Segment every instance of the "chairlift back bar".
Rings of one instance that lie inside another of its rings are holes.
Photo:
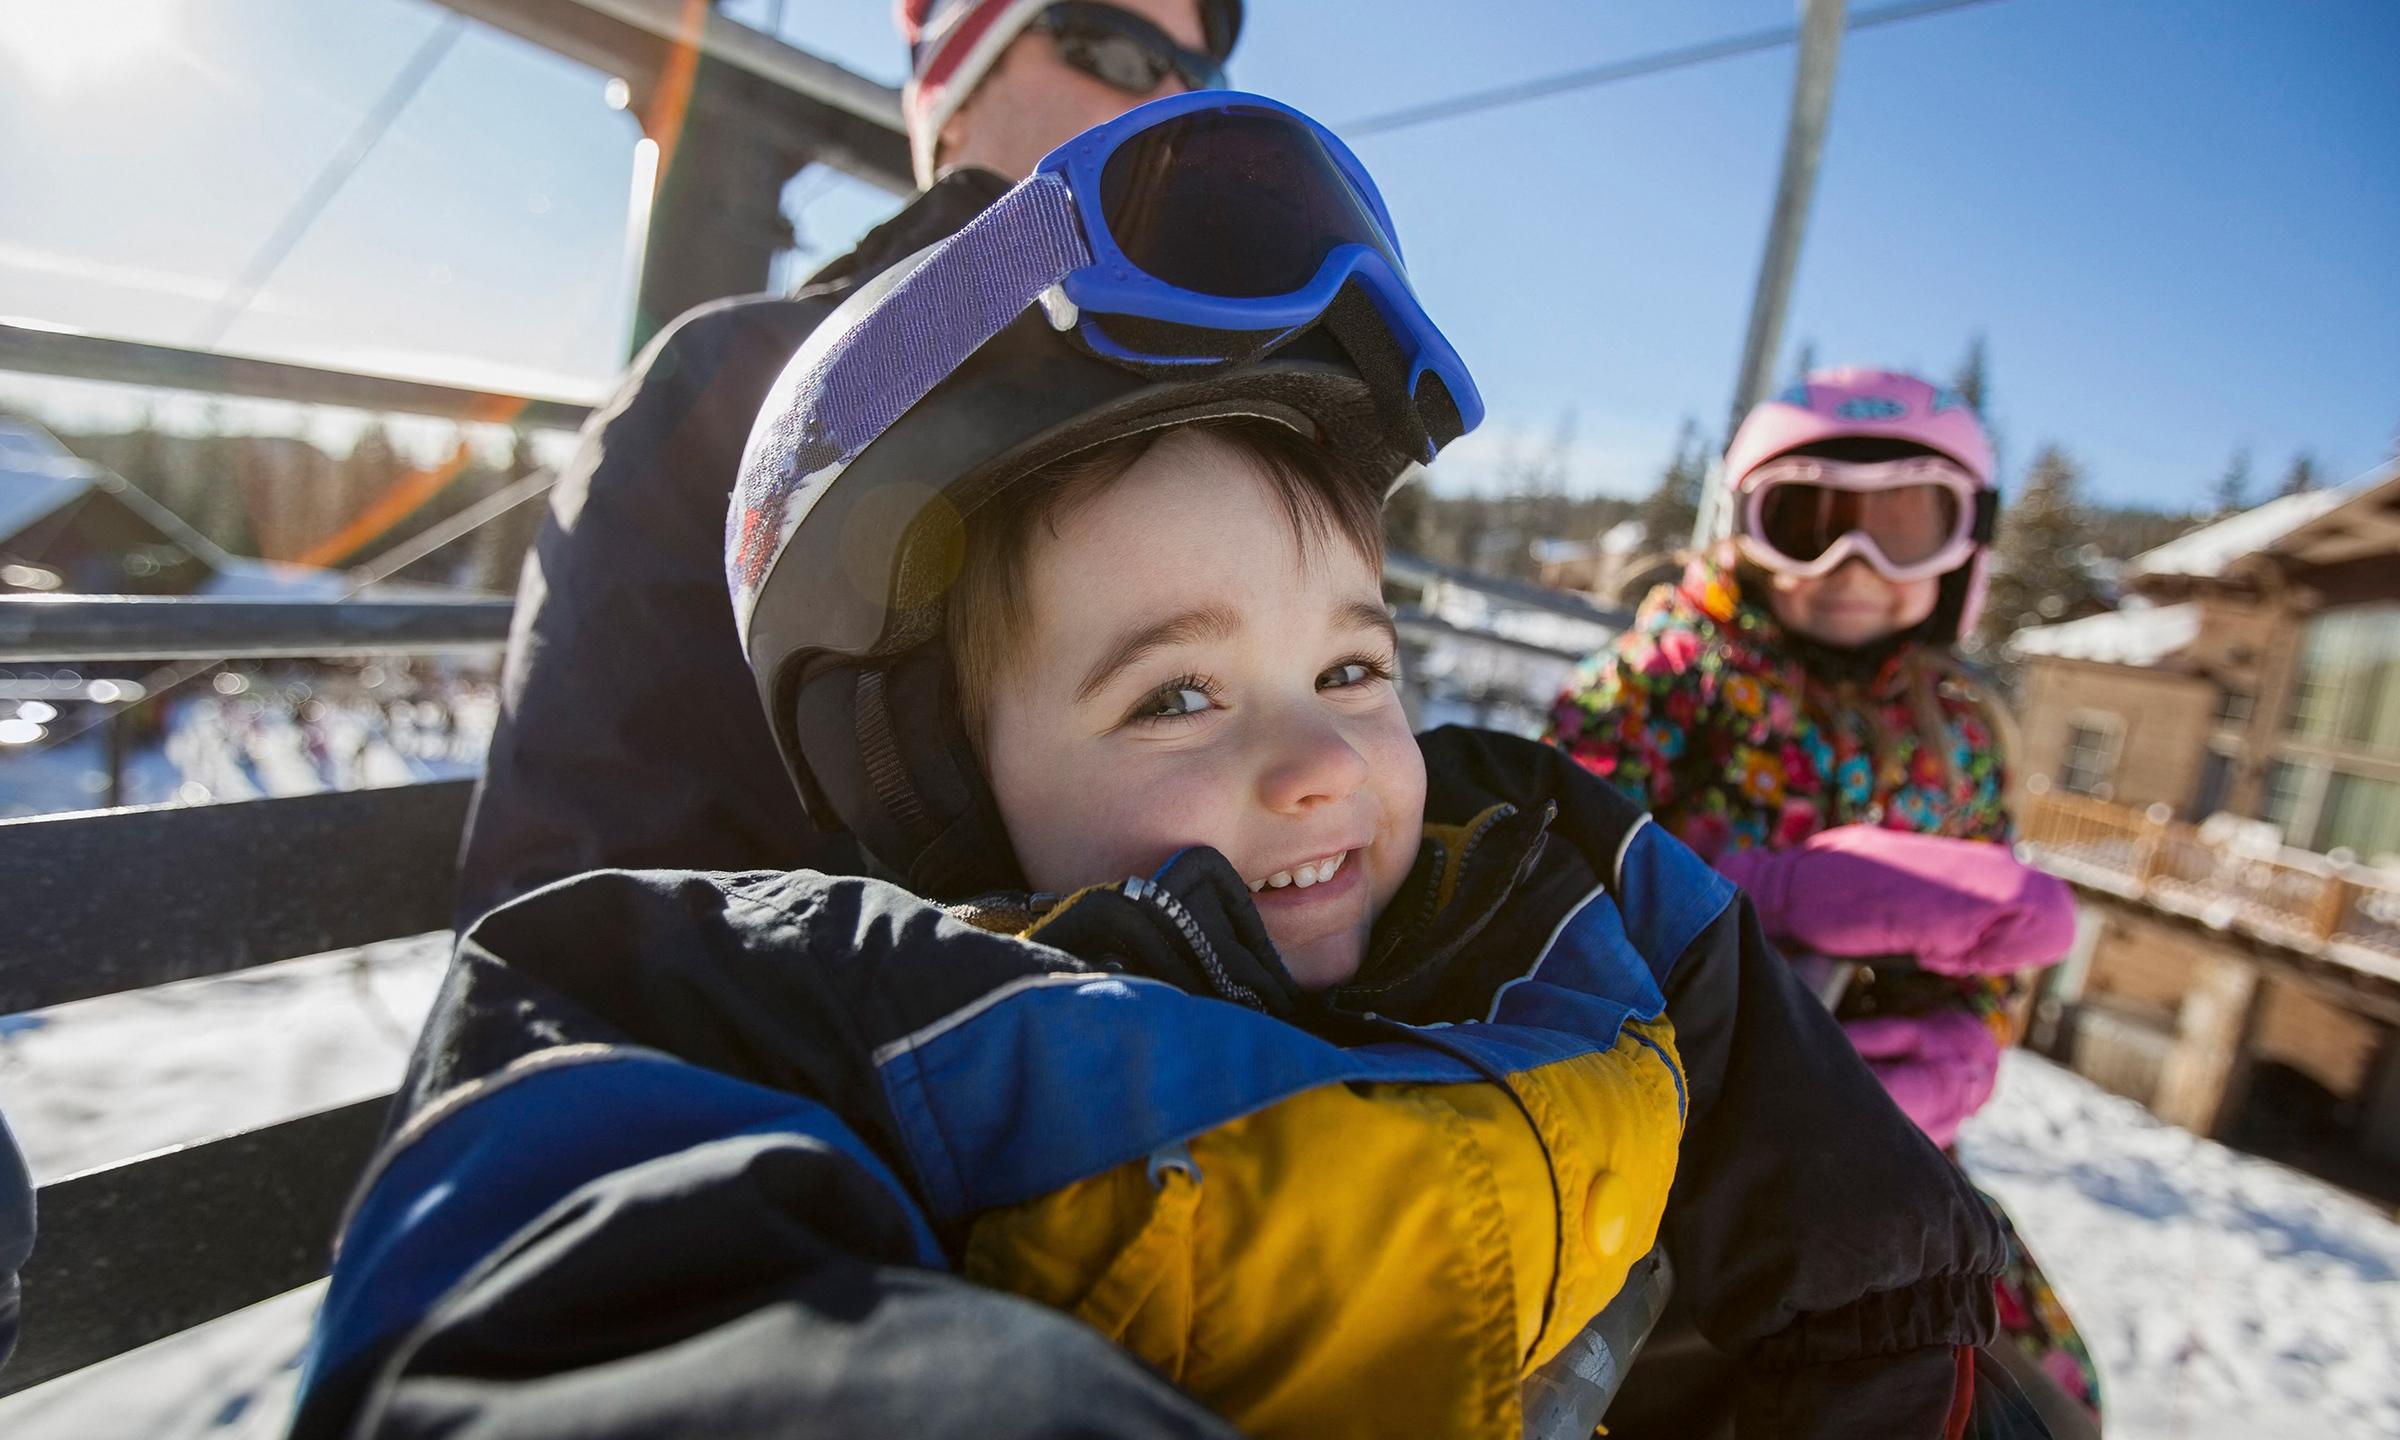
[[[748,130],[789,140],[803,153],[900,198],[915,193],[898,91],[707,6],[680,0],[434,0],[444,7],[563,57],[627,81],[638,96],[655,91],[676,60],[697,57],[716,73],[692,91],[693,106],[712,109]]]
[[[39,1189],[40,1240],[23,1274],[23,1330],[18,1350],[0,1376],[0,1397],[22,1390],[310,1283],[326,1274],[341,1210],[375,1144],[389,1100],[381,1097],[70,1177]]]
[[[1387,587],[1418,591],[1442,585],[1479,594],[1499,602],[1501,607],[1556,613],[1617,632],[1631,626],[1634,617],[1630,611],[1600,606],[1578,593],[1483,573],[1400,550],[1390,550],[1385,558],[1384,581]]]
[[[583,401],[538,397],[334,369],[0,322],[0,371],[145,386],[207,394],[420,415],[470,422],[522,425],[537,429],[570,430],[580,427],[592,407]]]
[[[0,596],[0,664],[43,664],[236,658],[294,658],[370,654],[425,654],[495,650],[506,643],[513,602],[502,600],[432,600],[250,601],[144,597]]]
[[[470,800],[472,781],[454,781],[195,806],[156,806],[0,821],[0,914],[8,917],[8,941],[0,950],[0,1016],[449,928],[455,859]]]

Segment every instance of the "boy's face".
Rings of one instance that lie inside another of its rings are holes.
[[[1374,564],[1339,537],[1319,541],[1305,557],[1283,504],[1248,454],[1188,429],[1167,434],[1114,484],[1035,532],[1024,570],[1026,605],[1016,658],[992,686],[985,751],[995,796],[1028,882],[1059,893],[1152,872],[1181,847],[1204,843],[1220,851],[1252,886],[1267,929],[1297,982],[1312,989],[1339,984],[1358,970],[1374,919],[1404,881],[1419,846],[1425,787],[1423,764],[1395,690],[1395,645]]]

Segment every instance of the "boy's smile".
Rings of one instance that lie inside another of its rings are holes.
[[[1303,541],[1285,501],[1251,455],[1203,432],[1168,433],[1112,485],[1038,530],[1025,567],[1025,645],[994,685],[984,748],[993,789],[1025,876],[1037,889],[1064,891],[1151,873],[1178,850],[1199,843],[1217,848],[1251,887],[1267,929],[1296,981],[1313,989],[1338,984],[1357,972],[1374,919],[1405,879],[1420,844],[1424,766],[1396,693],[1394,639],[1374,560],[1332,532]]]

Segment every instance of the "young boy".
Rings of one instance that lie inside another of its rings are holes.
[[[344,1239],[295,1433],[398,1433],[479,1423],[506,1434],[1211,1434],[1520,1436],[1520,1386],[1603,1310],[1662,1228],[1684,1299],[1714,1342],[1751,1358],[1745,1434],[1948,1436],[1965,1420],[1999,1241],[1974,1195],[1880,1094],[1720,881],[1613,793],[1544,746],[1462,731],[1411,740],[1395,692],[1376,523],[1384,488],[1476,417],[1472,386],[1409,295],[1370,183],[1322,132],[1250,97],[1190,96],[1148,107],[1066,149],[1089,158],[1192,122],[1125,203],[1102,212],[1039,174],[952,240],[862,292],[795,358],[760,419],[727,533],[735,615],[773,725],[814,816],[849,827],[890,879],[600,872],[504,906],[467,936]],[[1291,213],[1366,230],[1308,319],[1276,314],[1294,275],[1229,277],[1188,316],[1106,310],[1082,249],[1036,266],[1070,201],[1086,242],[1154,275],[1179,261],[1157,238],[1234,225],[1262,182],[1324,203],[1276,207],[1211,257],[1289,261]]]

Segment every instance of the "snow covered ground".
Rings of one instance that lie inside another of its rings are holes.
[[[2036,1058],[2011,1057],[1997,1102],[1967,1131],[1966,1149],[1977,1177],[2006,1202],[2088,1333],[2108,1384],[2112,1436],[2127,1440],[2400,1437],[2400,1227],[2364,1204],[2283,1168],[2194,1138]],[[223,1132],[373,1094],[393,1083],[442,969],[439,945],[417,940],[0,1020],[0,1099],[43,1180],[197,1136]],[[12,1440],[227,1440],[279,1433],[314,1289],[0,1402],[0,1434]]]
[[[0,1019],[0,1100],[39,1184],[166,1146],[244,1129],[375,1095],[395,1085],[447,959],[447,936],[387,944]],[[219,1440],[280,1435],[316,1286],[0,1401],[0,1435],[13,1440],[164,1440],[203,1435]]]
[[[2110,1436],[2160,1440],[2329,1440],[2400,1435],[2400,1225],[2361,1201],[2283,1167],[2199,1139],[2041,1059],[2013,1055],[1994,1103],[1968,1127],[1962,1141],[1971,1172],[2010,1212],[2084,1332],[2102,1369]]]
[[[445,684],[435,698],[375,698],[356,693],[341,699],[291,699],[268,687],[226,696],[203,687],[171,698],[161,740],[133,748],[125,762],[123,801],[128,804],[228,801],[471,777],[478,773],[497,715],[497,693],[488,684]],[[80,719],[50,744],[0,748],[0,819],[90,808],[107,804],[105,735]],[[14,708],[0,701],[0,718]]]

